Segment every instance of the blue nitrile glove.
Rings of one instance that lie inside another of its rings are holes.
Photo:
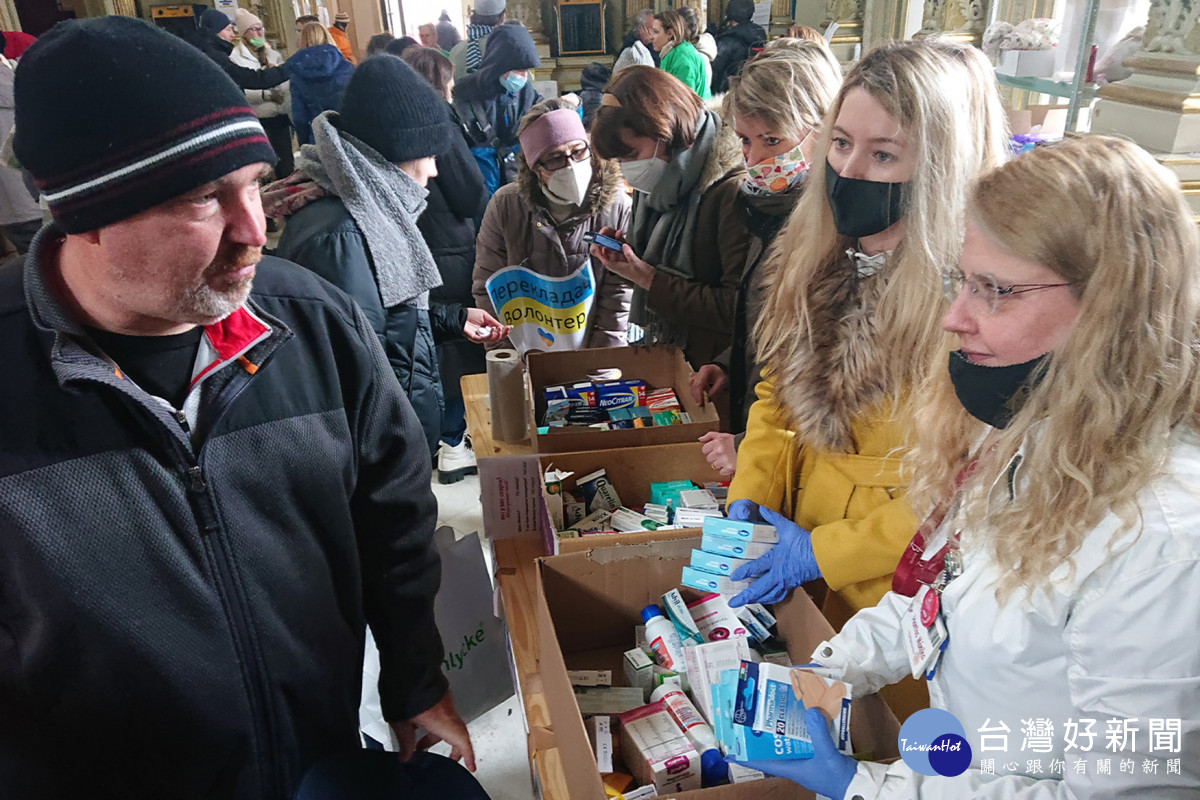
[[[837,800],[842,800],[857,771],[857,761],[837,751],[829,733],[828,722],[820,710],[813,708],[805,711],[805,721],[814,750],[813,758],[766,760],[735,762],[770,775],[788,779],[820,795]]]
[[[764,507],[758,507],[763,519],[777,529],[780,541],[769,552],[734,571],[730,578],[736,581],[753,577],[757,578],[753,584],[729,601],[730,606],[737,607],[753,602],[774,603],[783,600],[792,588],[820,577],[821,573],[816,563],[809,532],[771,509]]]
[[[732,520],[759,523],[763,522],[759,506],[748,499],[739,499],[730,504],[727,509],[726,517]]]

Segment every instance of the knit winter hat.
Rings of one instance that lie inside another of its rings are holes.
[[[253,163],[275,164],[276,155],[244,95],[223,70],[199,49],[141,20],[118,16],[60,22],[31,46],[18,65],[15,76],[15,154],[44,194],[56,221],[66,233],[82,233],[121,221]]]
[[[506,0],[477,0],[474,6],[474,13],[483,16],[491,16],[499,14],[506,10]]]
[[[261,19],[247,10],[239,7],[235,13],[235,18],[236,28],[239,35],[244,33],[248,29],[255,26],[262,26],[263,24]]]
[[[726,19],[742,24],[750,22],[754,16],[755,6],[753,0],[730,0],[725,13]]]
[[[447,104],[424,78],[398,57],[370,58],[357,67],[346,87],[337,121],[338,128],[365,143],[391,162],[398,163],[435,155],[447,151],[457,133],[451,125]]]
[[[350,17],[348,12],[341,11],[335,14],[335,24],[344,24],[348,25],[350,22]]]
[[[201,15],[199,22],[200,27],[213,33],[218,33],[233,23],[225,13],[215,9],[206,9]]]
[[[576,110],[568,108],[561,108],[544,114],[526,127],[519,136],[522,154],[530,166],[537,164],[542,155],[552,148],[577,140],[588,141],[588,135]]]

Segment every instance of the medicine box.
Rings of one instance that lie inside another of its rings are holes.
[[[701,788],[700,759],[686,735],[670,715],[662,703],[658,702],[635,709],[620,716],[622,759],[640,785],[652,785],[661,793],[679,792]]]
[[[741,566],[750,563],[752,559],[739,558],[727,555],[712,553],[703,550],[697,549],[692,551],[690,566],[703,571],[728,576]]]
[[[778,543],[778,533],[774,525],[764,524],[758,524],[718,517],[709,517],[704,520],[703,527],[703,532],[747,542],[759,542],[773,544]]]
[[[705,433],[719,429],[719,417],[713,405],[700,406],[691,396],[689,385],[692,370],[677,347],[628,346],[616,348],[587,349],[565,352],[530,352],[526,359],[528,378],[527,419],[534,449],[537,453],[550,453],[631,447],[682,442],[694,442]],[[550,428],[545,434],[536,431],[545,415],[547,402],[543,389],[548,386],[569,386],[586,379],[589,373],[610,368],[620,369],[623,381],[643,380],[647,389],[672,388],[690,422],[675,425],[603,430],[569,426]]]
[[[752,560],[764,555],[773,548],[774,544],[759,542],[747,542],[736,539],[732,539],[709,533],[704,533],[701,542],[701,549],[707,552]]]
[[[725,595],[734,595],[749,587],[751,582],[748,580],[734,581],[727,576],[702,571],[686,565],[681,572],[681,584],[705,592],[713,592]]]
[[[640,621],[640,610],[679,585],[679,574],[700,542],[695,535],[691,539],[645,541],[637,544],[619,544],[539,559],[536,566],[535,608],[538,649],[537,665],[551,737],[531,730],[531,738],[558,751],[555,761],[562,766],[556,781],[564,798],[604,798],[605,791],[586,728],[567,676],[567,669],[620,669],[623,653],[633,646],[633,630]],[[775,606],[779,638],[787,641],[793,663],[806,663],[816,646],[834,635],[830,625],[804,592],[792,592],[787,600]],[[898,757],[898,723],[876,695],[854,700],[851,729],[855,751],[870,751],[878,762]],[[704,789],[680,796],[679,800],[778,800],[811,796],[797,786],[774,780]],[[722,642],[697,647],[715,647]]]

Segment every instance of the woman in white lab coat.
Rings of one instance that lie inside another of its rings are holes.
[[[983,177],[974,192],[961,262],[943,275],[952,306],[941,322],[954,341],[924,387],[910,497],[926,521],[897,570],[893,588],[876,607],[861,611],[813,654],[814,661],[840,670],[859,696],[914,672],[928,674],[932,706],[951,712],[962,725],[972,755],[958,776],[922,775],[901,760],[889,766],[852,761],[818,735],[814,759],[753,764],[837,799],[915,798],[1194,798],[1200,795],[1200,432],[1200,247],[1193,219],[1174,178],[1134,144],[1105,137],[1085,137],[1025,154]],[[913,655],[907,631],[928,632],[934,641],[926,660]],[[944,651],[936,645],[939,624],[949,633]]]

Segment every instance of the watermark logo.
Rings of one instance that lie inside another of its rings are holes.
[[[931,708],[918,711],[908,718],[901,727],[898,741],[900,753],[905,764],[922,775],[953,777],[961,774],[972,764],[972,753],[970,745],[966,739],[964,727],[954,715],[942,709]]]

